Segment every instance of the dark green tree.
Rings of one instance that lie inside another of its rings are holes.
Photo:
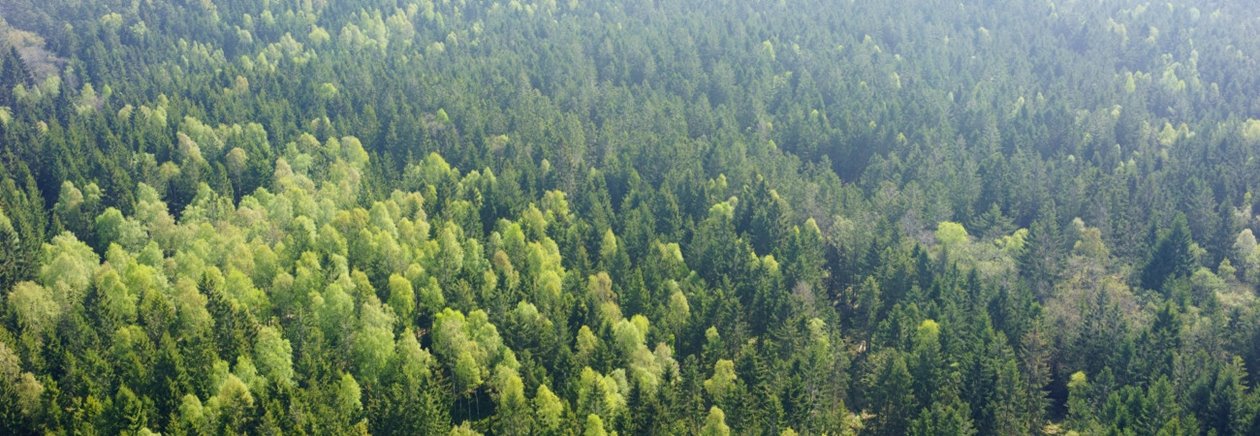
[[[1152,290],[1167,291],[1164,287],[1169,279],[1189,276],[1194,270],[1197,265],[1197,260],[1192,250],[1193,242],[1185,216],[1179,214],[1173,221],[1169,230],[1158,237],[1148,260],[1140,273],[1140,283],[1143,288]]]

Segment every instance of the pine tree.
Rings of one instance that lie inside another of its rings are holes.
[[[919,410],[914,391],[913,379],[905,360],[900,354],[894,354],[883,366],[878,376],[878,381],[874,387],[876,391],[872,393],[871,409],[876,415],[870,428],[877,434],[905,434],[910,421],[915,415],[913,411]]]
[[[1159,237],[1149,259],[1140,274],[1140,283],[1143,288],[1152,290],[1167,291],[1164,287],[1165,283],[1170,279],[1189,276],[1194,270],[1197,262],[1192,249],[1193,241],[1184,215],[1179,214],[1173,221],[1171,229],[1165,236]]]
[[[33,76],[24,61],[19,54],[16,48],[11,46],[0,61],[0,106],[7,106],[11,107],[17,102],[14,101],[13,90],[17,85],[30,86],[34,81]]]
[[[1038,297],[1045,298],[1053,287],[1059,275],[1064,253],[1063,249],[1064,245],[1063,238],[1057,215],[1052,205],[1044,215],[1032,223],[1026,241],[1025,247],[1018,259],[1020,274],[1033,290]]]
[[[44,200],[29,173],[22,171],[11,177],[9,172],[0,164],[0,235],[0,276],[0,289],[9,289],[17,282],[33,277],[37,268],[38,254],[45,240],[46,212],[44,208]],[[25,170],[24,164],[18,169]]]

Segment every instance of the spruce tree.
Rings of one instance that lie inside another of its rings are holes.
[[[1140,273],[1140,283],[1143,288],[1152,290],[1165,291],[1164,286],[1169,279],[1189,276],[1193,272],[1197,262],[1192,251],[1193,241],[1184,215],[1178,214],[1167,234],[1158,238],[1150,257]]]

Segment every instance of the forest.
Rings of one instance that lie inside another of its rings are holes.
[[[1260,23],[1253,5],[1233,0],[354,0],[0,0],[0,434],[799,435],[1260,435],[1260,129]]]

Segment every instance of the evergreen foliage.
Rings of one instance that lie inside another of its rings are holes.
[[[675,2],[420,0],[332,2],[8,0],[0,3],[0,401],[0,434],[917,434],[1260,434],[1260,249],[1255,194],[1260,188],[1260,45],[1254,11],[1243,2],[1102,0],[1098,1]]]

